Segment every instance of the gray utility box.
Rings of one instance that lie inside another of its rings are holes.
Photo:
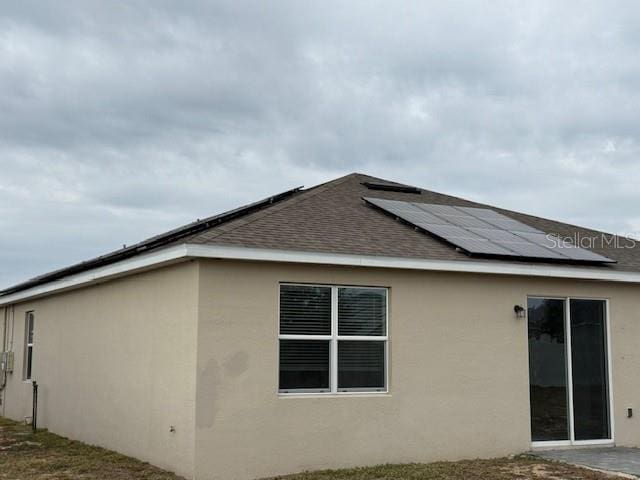
[[[9,373],[13,372],[14,366],[14,352],[2,352],[0,360],[0,371],[3,371]]]

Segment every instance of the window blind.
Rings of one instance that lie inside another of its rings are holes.
[[[279,386],[280,390],[301,389],[329,389],[329,341],[309,340],[280,340],[280,375]]]
[[[346,341],[340,340],[338,343],[338,389],[352,389],[356,388],[371,389],[383,389],[385,385],[385,341]]]
[[[288,335],[331,335],[331,288],[325,287],[290,285],[282,285],[280,292],[280,333]]]
[[[342,336],[386,336],[386,291],[381,289],[344,288],[340,288],[338,295],[338,334]]]

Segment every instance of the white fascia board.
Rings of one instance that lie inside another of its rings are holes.
[[[640,272],[624,272],[584,267],[536,265],[511,262],[494,262],[429,260],[395,257],[339,254],[227,246],[184,244],[137,256],[15,293],[0,298],[0,306],[11,304],[30,298],[39,297],[152,268],[156,268],[161,266],[190,258],[202,258],[291,263],[398,269],[502,275],[571,279],[629,283],[640,283]]]
[[[537,265],[503,261],[495,262],[430,260],[394,257],[339,254],[239,247],[204,245],[187,245],[188,256],[192,257],[260,261],[350,266],[418,270],[469,273],[576,279],[631,283],[640,283],[640,272],[623,272],[585,267]]]
[[[51,282],[33,287],[23,291],[16,292],[0,298],[0,306],[12,304],[30,298],[39,297],[92,284],[112,278],[130,274],[134,272],[154,268],[178,261],[187,257],[187,250],[186,245],[179,245],[152,252],[143,254],[108,265],[65,277]]]

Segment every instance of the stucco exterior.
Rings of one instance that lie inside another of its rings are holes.
[[[33,377],[39,384],[38,425],[65,436],[118,451],[188,476],[192,475],[194,455],[194,420],[198,266],[196,262],[188,262],[106,282],[101,284],[17,304],[10,314],[15,331],[9,333],[15,355],[15,369],[2,393],[1,415],[18,420],[31,415],[31,383],[22,380],[25,312],[34,309],[36,318]],[[173,424],[175,433],[169,432]],[[5,317],[0,310],[0,320]]]
[[[201,259],[131,275],[99,284],[14,305],[16,330],[11,333],[17,366],[4,392],[0,413],[19,420],[31,414],[30,385],[22,381],[24,315],[29,309],[36,312],[36,334],[33,375],[40,385],[39,424],[60,434],[128,454],[197,480],[230,479],[244,480],[305,470],[397,462],[424,462],[436,460],[502,456],[530,449],[527,320],[514,318],[513,305],[526,305],[528,295],[610,299],[615,441],[620,446],[640,446],[639,418],[626,418],[626,408],[639,406],[640,392],[640,285],[480,274]],[[389,287],[389,394],[283,396],[278,394],[278,295],[280,282]]]
[[[514,304],[526,305],[527,295],[610,298],[615,429],[615,442],[624,446],[640,446],[640,428],[637,417],[626,419],[626,407],[637,407],[640,396],[640,354],[637,347],[640,336],[640,287],[635,285],[484,275],[210,260],[201,262],[200,275],[195,465],[197,479],[248,479],[311,469],[343,467],[391,462],[425,462],[434,460],[500,456],[530,450],[527,322],[514,316]],[[389,394],[287,396],[278,396],[278,283],[295,282],[389,287],[390,379]]]

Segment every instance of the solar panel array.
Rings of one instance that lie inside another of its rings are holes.
[[[585,249],[576,246],[490,209],[396,201],[372,198],[364,198],[367,202],[391,214],[460,248],[470,254],[575,262],[615,263],[615,261]]]

